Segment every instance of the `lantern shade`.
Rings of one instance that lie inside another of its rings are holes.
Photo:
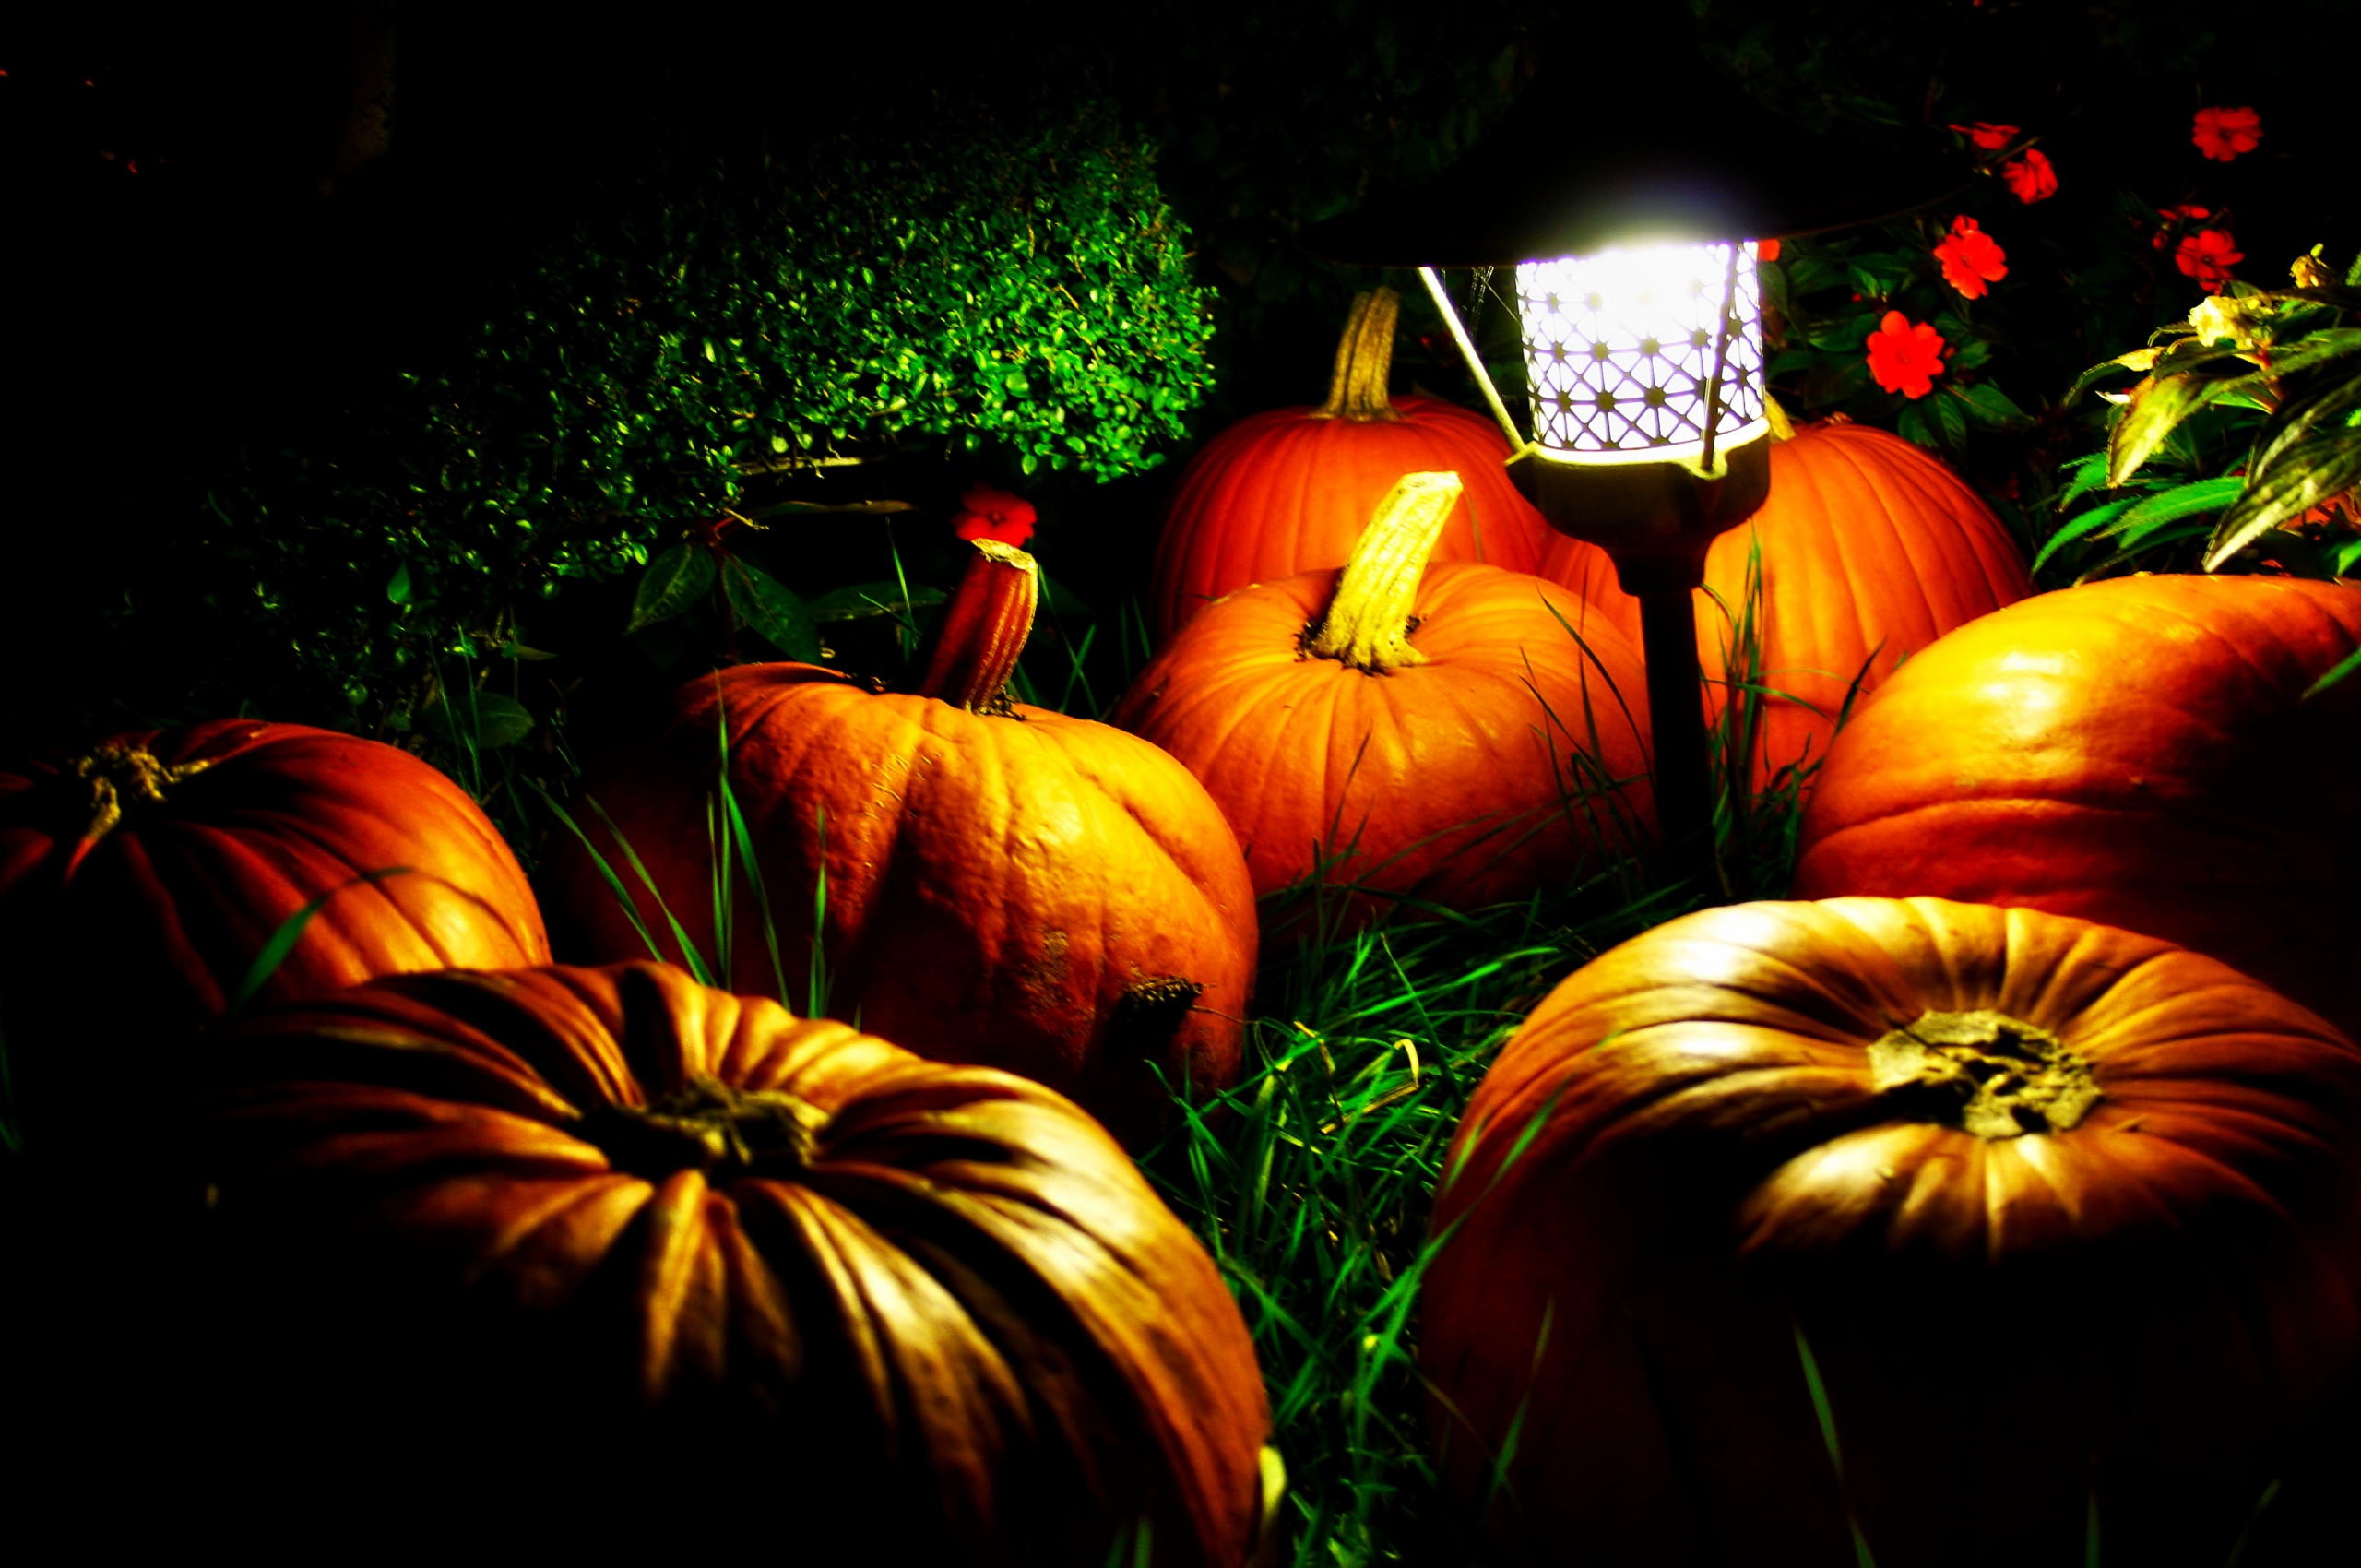
[[[1519,264],[1516,287],[1531,398],[1535,444],[1575,461],[1650,461],[1701,453],[1710,415],[1716,444],[1733,445],[1763,433],[1760,307],[1753,245],[1741,243],[1734,258],[1729,244],[1669,244],[1616,247],[1579,256]],[[1708,395],[1717,374],[1719,394]]]
[[[1356,210],[1307,228],[1303,247],[1328,260],[1374,266],[1490,267],[1589,253],[1617,245],[1655,242],[1708,243],[1779,237],[1878,220],[1935,202],[1964,188],[1972,174],[1963,159],[1908,137],[1816,136],[1761,107],[1701,54],[1683,29],[1660,22],[1656,38],[1544,72],[1486,137],[1453,165],[1418,187],[1380,195]]]

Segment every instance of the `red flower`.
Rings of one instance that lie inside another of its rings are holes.
[[[2198,281],[2207,293],[2216,293],[2231,278],[2230,267],[2243,259],[2243,254],[2235,248],[2235,241],[2228,232],[2217,229],[2202,229],[2181,238],[2174,256],[2178,269]]]
[[[1942,373],[1945,340],[1929,323],[1911,325],[1900,311],[1889,311],[1867,340],[1869,371],[1881,388],[1890,392],[1900,391],[1912,400],[1927,396],[1932,389],[1931,376]]]
[[[1988,292],[1988,282],[2006,277],[2005,251],[1970,216],[1961,215],[1954,218],[1950,235],[1935,246],[1932,253],[1940,264],[1944,279],[1968,299],[1982,298]]]
[[[2006,161],[2001,168],[2002,176],[2010,190],[2022,202],[2030,204],[2053,196],[2058,187],[2058,178],[2047,156],[2037,148],[2030,148],[2021,158]]]
[[[970,487],[960,498],[964,511],[953,518],[954,532],[962,540],[988,539],[1014,547],[1023,547],[1033,532],[1037,516],[1035,505],[1017,496],[980,483]]]
[[[1777,262],[1782,253],[1781,240],[1774,238],[1758,241],[1758,260],[1762,262]]]
[[[2182,224],[2209,218],[2212,214],[2210,208],[2193,205],[2181,205],[2160,208],[2158,215],[2164,224],[2151,241],[2155,249],[2166,249],[2172,232]]]
[[[1972,146],[1980,150],[1996,150],[2008,145],[2020,133],[2020,126],[1976,122],[1967,125],[1952,124],[1948,128],[1969,137]]]
[[[2228,161],[2257,148],[2262,136],[2260,117],[2252,107],[2227,108],[2209,107],[2199,109],[2194,115],[2192,142],[2207,159]]]

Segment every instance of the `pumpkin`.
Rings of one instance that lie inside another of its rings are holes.
[[[1222,431],[1189,461],[1165,510],[1149,594],[1149,614],[1159,647],[1211,600],[1243,586],[1343,564],[1372,511],[1404,472],[1457,470],[1465,488],[1436,548],[1436,559],[1478,561],[1521,572],[1536,570],[1545,544],[1559,539],[1506,478],[1507,445],[1495,424],[1459,406],[1423,396],[1390,399],[1386,394],[1400,298],[1381,288],[1358,296],[1342,339],[1326,403],[1260,412]],[[1572,561],[1604,553],[1568,540],[1560,552]]]
[[[647,960],[599,968],[544,968],[399,977],[255,1019],[222,1036],[197,1123],[199,1155],[215,1193],[207,1238],[226,1400],[208,1406],[297,1507],[456,1510],[479,1464],[539,1518],[609,1538],[635,1527],[799,1556],[823,1538],[859,1542],[861,1562],[1102,1564],[1118,1532],[1145,1517],[1159,1564],[1240,1564],[1252,1543],[1268,1413],[1247,1328],[1215,1264],[1103,1130],[1059,1095],[1010,1074],[936,1063],[838,1022],[799,1019],[769,999],[734,996]]]
[[[1495,1531],[1548,1561],[2081,1564],[2094,1519],[2111,1562],[2224,1562],[2263,1491],[2355,1369],[2361,1326],[2361,1051],[2322,1019],[2218,962],[2143,935],[2045,912],[1921,899],[1849,898],[1715,908],[1670,921],[1610,951],[1565,980],[1513,1034],[1477,1092],[1444,1166],[1421,1302],[1421,1358],[1450,1487]]]
[[[1924,894],[2048,909],[2141,930],[2218,957],[2322,1012],[2350,1032],[2361,1023],[2361,682],[2305,697],[2311,684],[2361,645],[2361,592],[2349,586],[2261,576],[2143,576],[2097,582],[2037,597],[1965,626],[1923,652],[1864,707],[1832,752],[1800,829],[1797,894]]]
[[[50,1128],[68,1138],[88,1112],[115,1118],[125,1087],[136,1084],[146,1099],[186,1054],[190,1037],[226,1011],[273,934],[310,904],[319,908],[253,1001],[260,1006],[314,995],[381,975],[450,966],[508,966],[549,959],[541,919],[524,873],[494,826],[465,791],[428,764],[392,746],[329,731],[247,720],[219,720],[175,731],[118,733],[78,756],[0,770],[0,1021],[36,1144]],[[102,1047],[92,1039],[102,1016],[108,1032]]]
[[[1406,475],[1379,507],[1347,564],[1240,589],[1205,609],[1141,673],[1111,718],[1180,759],[1204,784],[1236,829],[1258,896],[1314,878],[1352,890],[1341,912],[1360,922],[1400,901],[1467,909],[1562,884],[1635,845],[1648,820],[1645,672],[1633,648],[1577,597],[1526,576],[1469,562],[1427,564],[1463,481],[1451,472]]]
[[[1155,1136],[1178,1089],[1225,1087],[1237,1075],[1258,936],[1252,893],[1236,841],[1219,810],[1186,769],[1154,747],[1111,727],[1010,702],[1001,694],[1031,625],[1038,575],[1026,552],[983,539],[911,692],[886,692],[829,669],[789,662],[742,666],[686,683],[670,696],[663,728],[585,780],[587,842],[555,843],[544,869],[565,956],[601,961],[647,955],[633,916],[593,861],[591,845],[620,873],[664,957],[683,958],[671,920],[701,955],[715,955],[713,799],[726,736],[730,787],[754,844],[760,890],[737,874],[730,984],[742,991],[801,995],[816,930],[829,1013],[913,1043],[931,1056],[1015,1070],[1073,1096],[1135,1145]]]
[[[1762,703],[1754,735],[1741,738],[1757,790],[1771,789],[1782,770],[1824,760],[1849,699],[1880,687],[1905,659],[1960,624],[2033,592],[2019,549],[1999,519],[1939,457],[1904,439],[1865,425],[1837,421],[1774,434],[1770,496],[1750,521],[1714,540],[1695,601],[1699,656],[1712,714],[1724,713],[1732,683],[1747,681],[1749,665],[1738,639],[1746,617],[1751,564],[1759,554],[1760,595],[1750,632]],[[1604,552],[1569,539],[1546,550],[1539,574],[1584,593],[1634,643],[1641,642],[1639,601],[1620,589]]]

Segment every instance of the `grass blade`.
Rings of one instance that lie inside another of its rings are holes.
[[[234,1022],[279,969],[291,954],[309,924],[338,894],[365,884],[374,884],[409,872],[410,867],[397,866],[361,873],[310,900],[280,923],[255,955],[222,1016],[223,1023]]]

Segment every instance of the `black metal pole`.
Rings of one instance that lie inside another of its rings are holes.
[[[1640,594],[1653,749],[1655,804],[1658,826],[1660,872],[1667,884],[1707,878],[1713,867],[1712,803],[1692,596],[1687,589],[1667,588]]]

